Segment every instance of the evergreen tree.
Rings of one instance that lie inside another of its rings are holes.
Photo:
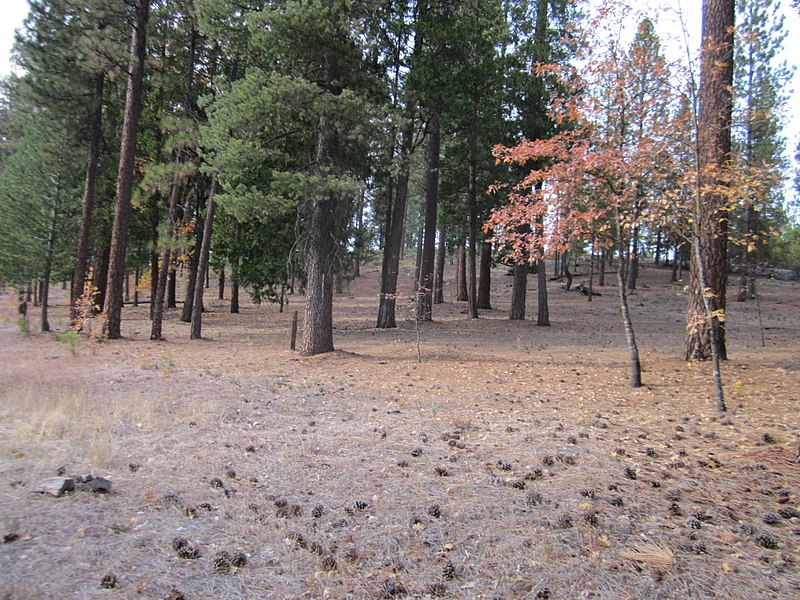
[[[108,279],[109,287],[104,306],[105,318],[103,333],[110,339],[120,338],[121,314],[124,296],[123,288],[125,272],[125,259],[133,182],[135,156],[140,113],[146,51],[146,30],[149,16],[150,0],[136,0],[132,3],[134,14],[131,29],[130,58],[128,68],[128,79],[116,189],[115,213],[112,232],[108,270]]]
[[[755,298],[755,267],[757,260],[765,258],[764,245],[769,239],[769,232],[777,229],[785,223],[783,207],[783,178],[780,174],[789,168],[784,158],[785,141],[781,134],[784,107],[786,103],[785,89],[793,73],[783,64],[775,64],[786,37],[783,17],[778,17],[776,12],[777,4],[771,0],[737,0],[738,27],[735,78],[736,108],[734,119],[734,147],[741,159],[740,169],[746,171],[757,169],[764,185],[759,186],[759,194],[741,199],[741,208],[732,215],[732,239],[739,245],[738,256],[741,273],[737,301],[744,302],[748,297]],[[764,177],[768,173],[772,176],[766,182]]]
[[[80,163],[74,159],[80,154],[72,136],[73,131],[58,114],[48,110],[33,110],[23,102],[16,104],[12,101],[4,114],[4,120],[9,119],[16,123],[5,122],[3,126],[16,128],[16,140],[12,152],[3,161],[0,171],[0,254],[0,272],[5,280],[20,290],[32,281],[41,282],[41,331],[49,331],[48,308],[49,288],[52,275],[67,276],[71,265],[71,245],[76,233],[80,179]]]
[[[368,2],[291,2],[266,6],[244,16],[256,32],[249,41],[246,74],[216,96],[208,107],[209,125],[203,136],[210,169],[219,174],[221,189],[219,204],[241,221],[256,220],[275,211],[298,213],[306,281],[306,305],[301,351],[305,356],[333,350],[332,328],[333,268],[341,243],[336,225],[349,221],[350,201],[359,189],[356,172],[369,124],[368,101],[372,80],[362,44],[370,39]]]

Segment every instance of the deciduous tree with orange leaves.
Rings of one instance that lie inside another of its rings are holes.
[[[663,217],[664,207],[661,193],[673,176],[673,134],[676,128],[677,100],[669,84],[669,70],[651,21],[643,19],[633,42],[626,48],[617,36],[605,38],[605,44],[587,44],[580,69],[537,64],[536,72],[542,76],[557,74],[568,93],[553,100],[550,117],[567,128],[550,139],[521,141],[516,147],[495,147],[496,160],[509,164],[539,164],[512,189],[494,186],[490,191],[507,194],[507,201],[492,213],[486,227],[518,257],[527,255],[531,261],[539,259],[543,251],[564,251],[573,246],[590,244],[593,250],[615,247],[620,257],[618,284],[622,317],[631,360],[631,384],[636,387],[642,384],[640,361],[627,301],[625,258],[634,231]],[[614,22],[608,11],[601,11],[589,30],[601,31],[604,23]],[[530,226],[541,221],[545,227]]]

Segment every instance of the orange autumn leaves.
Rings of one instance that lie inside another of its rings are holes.
[[[493,151],[498,164],[533,166],[515,186],[496,184],[489,189],[489,193],[505,195],[505,202],[492,212],[484,230],[493,232],[495,240],[512,249],[516,260],[526,257],[532,261],[549,251],[562,251],[578,243],[591,242],[594,248],[613,246],[617,227],[623,238],[635,226],[676,221],[665,217],[675,206],[675,196],[668,196],[664,191],[680,186],[676,175],[681,172],[681,153],[674,151],[692,140],[683,134],[691,127],[670,80],[669,67],[663,57],[651,23],[644,20],[632,45],[626,49],[615,43],[585,45],[596,50],[585,55],[580,69],[553,65],[536,65],[535,76],[555,78],[562,93],[552,99],[550,117],[561,129],[550,139],[524,140],[512,147],[496,146]]]

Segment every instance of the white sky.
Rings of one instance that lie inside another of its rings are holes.
[[[683,13],[690,44],[696,48],[699,43],[701,24],[701,0],[638,0],[636,4],[640,11],[651,7],[662,12],[658,20],[657,30],[668,54],[675,58],[687,55],[681,40],[682,32],[677,15]],[[800,30],[800,18],[797,13],[790,5],[791,0],[781,0],[782,10],[786,16],[785,29],[789,33],[785,43],[784,58],[788,64],[798,67],[789,91],[790,98],[786,116],[786,125],[787,148],[792,158],[800,138],[800,94],[794,90],[800,83],[800,38],[797,34]],[[22,25],[28,11],[28,0],[0,0],[2,7],[0,14],[0,76],[9,75],[11,68],[9,60],[14,38],[14,31]]]
[[[2,0],[2,9],[0,9],[0,76],[5,76],[9,74],[11,69],[9,60],[12,46],[14,41],[14,33],[16,29],[21,27],[28,12],[28,4],[27,0]]]

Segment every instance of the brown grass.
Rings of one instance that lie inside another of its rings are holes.
[[[484,311],[479,322],[464,319],[462,302],[435,307],[437,321],[421,327],[421,364],[417,360],[415,323],[402,319],[396,331],[374,331],[375,269],[336,299],[337,353],[305,359],[287,351],[291,312],[302,300],[293,297],[289,311],[246,305],[240,315],[228,315],[225,302],[209,300],[203,322],[208,340],[189,342],[187,326],[168,315],[166,344],[148,341],[147,307],[126,307],[122,341],[100,342],[83,336],[74,356],[50,335],[20,335],[10,309],[0,320],[0,531],[11,542],[0,545],[0,598],[165,598],[173,586],[190,598],[380,598],[384,597],[523,598],[790,598],[800,594],[800,522],[788,509],[800,509],[800,467],[795,462],[799,380],[797,284],[761,283],[768,345],[761,348],[752,304],[732,306],[729,321],[732,359],[723,367],[732,413],[722,417],[715,413],[708,365],[687,365],[679,359],[685,301],[681,287],[668,284],[668,272],[649,268],[634,299],[634,318],[643,351],[646,388],[627,387],[626,355],[612,287],[589,306],[582,296],[551,289],[553,326],[545,329],[505,319],[509,289],[500,269],[495,275],[494,311]],[[58,499],[29,492],[40,479],[55,475],[60,466],[70,475],[98,474],[114,481],[108,497],[79,492]],[[215,571],[216,554],[246,552],[248,565]],[[179,558],[171,544],[180,535],[201,552],[198,560]],[[99,589],[102,576],[115,573],[116,589]],[[53,322],[66,322],[66,308],[52,306]]]

